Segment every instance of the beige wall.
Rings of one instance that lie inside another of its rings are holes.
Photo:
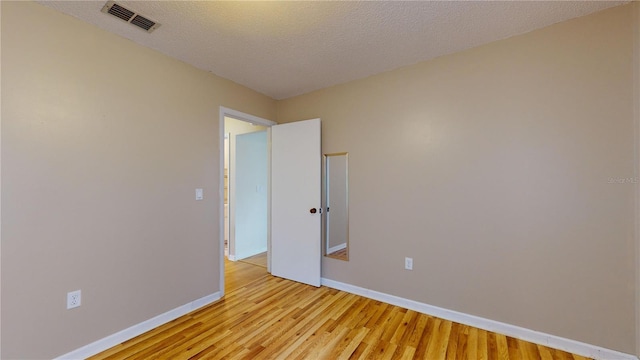
[[[350,186],[350,262],[323,259],[323,275],[331,279],[467,313],[629,353],[636,352],[635,304],[634,176],[633,62],[632,13],[631,4],[423,63],[278,102],[278,123],[318,117],[322,118],[324,153],[348,151]],[[414,271],[403,271],[404,256],[414,257]]]
[[[275,101],[257,93],[45,7],[32,3],[2,2],[2,114],[2,234],[1,277],[2,358],[43,359],[58,356],[174,308],[219,290],[219,154],[219,105],[267,118],[275,119]],[[66,292],[81,288],[83,305],[74,310],[65,310]],[[204,187],[205,201],[194,201],[194,188]]]
[[[219,142],[218,109],[220,105],[281,122],[320,117],[323,121],[323,153],[350,151],[350,262],[322,259],[325,277],[472,314],[630,353],[640,354],[638,303],[640,296],[640,245],[634,238],[634,184],[625,181],[639,176],[634,166],[632,6],[621,7],[417,65],[279,102],[277,118],[273,100],[39,5],[1,1],[1,147],[2,199],[1,305],[2,358],[51,358],[219,290],[218,188]],[[65,311],[66,291],[83,290],[83,306]],[[403,256],[414,256],[414,272],[403,271]],[[205,201],[194,202],[195,187],[205,188]],[[635,39],[636,53],[640,46],[640,36]]]

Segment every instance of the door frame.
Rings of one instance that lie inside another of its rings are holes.
[[[219,133],[218,137],[219,147],[219,181],[218,194],[220,201],[218,206],[219,216],[218,222],[219,224],[219,238],[220,284],[220,295],[222,298],[225,294],[225,275],[224,242],[224,147],[224,134],[225,130],[224,123],[224,117],[230,117],[239,120],[259,125],[265,126],[269,128],[277,123],[273,121],[222,106],[219,107]],[[271,197],[270,184],[268,186],[267,200],[268,204],[268,217],[267,222],[268,226],[267,237],[267,243],[268,255],[271,244],[270,223],[270,205]],[[267,129],[268,133],[267,137],[268,157],[270,162],[270,129]],[[271,170],[269,162],[268,167],[268,182],[270,183]],[[271,261],[270,256],[268,256],[268,265],[267,270],[270,271]]]

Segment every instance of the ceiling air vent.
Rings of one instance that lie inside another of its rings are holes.
[[[156,29],[160,26],[160,24],[129,9],[123,6],[112,1],[108,1],[101,10],[103,13],[107,13],[112,15],[131,24],[144,30],[150,33]]]

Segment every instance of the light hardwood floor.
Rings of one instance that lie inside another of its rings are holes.
[[[494,333],[436,318],[405,309],[325,287],[317,288],[270,276],[264,268],[241,262],[226,262],[226,295],[224,299],[168,323],[97,355],[93,359],[372,359],[586,359],[579,356]]]
[[[259,254],[240,260],[239,261],[267,268],[268,262],[267,252],[264,252]]]

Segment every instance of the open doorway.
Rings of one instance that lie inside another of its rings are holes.
[[[268,205],[267,201],[268,181],[268,162],[267,127],[228,117],[224,117],[225,125],[224,198],[225,224],[224,228],[225,248],[225,254],[230,261],[244,260],[267,268],[267,231]]]
[[[224,215],[221,220],[221,251],[225,252],[221,259],[221,289],[225,288],[225,261],[241,261],[264,267],[269,271],[269,215],[268,208],[270,192],[269,187],[269,128],[274,122],[230,109],[220,107],[221,160],[222,210]]]

